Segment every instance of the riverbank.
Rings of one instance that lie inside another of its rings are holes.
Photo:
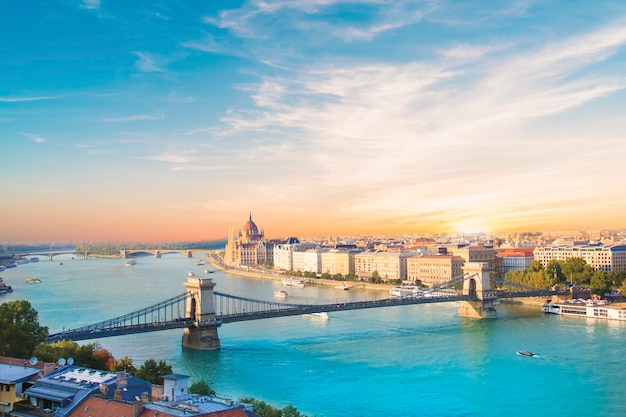
[[[360,288],[364,288],[369,290],[382,291],[387,292],[397,286],[396,285],[386,284],[378,284],[361,281],[341,281],[318,278],[300,277],[296,278],[301,279],[307,284],[327,287],[331,287],[339,289]],[[261,270],[245,270],[229,267],[223,264],[218,254],[209,254],[206,258],[213,268],[222,272],[235,275],[270,280],[280,280],[288,275],[273,271]]]

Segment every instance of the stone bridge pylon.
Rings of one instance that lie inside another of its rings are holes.
[[[217,330],[221,323],[216,317],[213,290],[216,284],[210,279],[193,276],[189,276],[186,283],[184,284],[191,296],[186,300],[185,317],[193,319],[194,325],[184,329],[184,333],[182,339],[183,346],[198,350],[220,350],[220,342]]]
[[[463,295],[471,295],[476,296],[477,300],[467,301],[462,301],[459,310],[459,315],[462,316],[476,318],[497,318],[497,313],[493,303],[497,298],[496,294],[491,291],[490,285],[489,264],[478,262],[467,262],[463,268],[464,273],[471,277],[463,282]]]

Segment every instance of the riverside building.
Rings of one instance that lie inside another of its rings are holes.
[[[224,261],[227,265],[235,267],[261,265],[266,262],[273,263],[274,259],[273,243],[266,241],[263,230],[259,231],[258,226],[254,223],[250,214],[249,220],[244,225],[242,229],[236,235],[232,226],[231,226],[225,250]]]
[[[553,259],[561,261],[576,257],[581,258],[589,265],[595,269],[607,272],[614,271],[626,271],[626,245],[610,245],[588,244],[586,245],[567,245],[545,246],[535,248],[533,253],[534,259],[539,261],[545,266]]]

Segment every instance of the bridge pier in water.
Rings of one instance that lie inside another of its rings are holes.
[[[184,329],[184,333],[182,339],[183,346],[198,350],[219,350],[221,346],[217,330],[221,323],[217,320],[215,310],[213,290],[216,284],[210,279],[190,276],[185,284],[188,292],[193,295],[186,300],[185,317],[190,318],[194,321],[194,325]]]
[[[486,318],[497,318],[497,313],[493,303],[497,298],[490,288],[489,266],[487,263],[473,262],[469,262],[463,267],[463,271],[471,277],[463,282],[463,295],[475,295],[478,300],[466,301],[462,301],[459,310],[459,316],[483,319]]]

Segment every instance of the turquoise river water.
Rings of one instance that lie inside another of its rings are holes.
[[[127,355],[138,363],[150,358],[167,360],[176,372],[207,381],[219,394],[235,399],[244,396],[257,398],[279,408],[292,404],[311,417],[378,416],[626,416],[626,380],[623,369],[626,352],[626,323],[543,315],[537,306],[499,305],[496,320],[476,320],[459,317],[455,303],[405,306],[332,313],[326,322],[299,316],[226,324],[219,329],[222,349],[216,352],[203,352],[181,348],[182,329],[93,340],[119,358]],[[65,256],[20,266],[0,273],[15,292],[0,295],[0,302],[26,298],[38,311],[40,322],[54,332],[111,318],[145,307],[183,292],[188,270],[202,277],[207,266],[196,266],[196,259],[186,259],[181,255],[169,255],[162,258],[141,257],[133,267],[126,267],[121,259],[75,259]],[[276,289],[282,288],[279,281],[245,278],[217,272],[210,275],[220,292],[271,300]],[[354,289],[347,291],[312,286],[301,289],[288,288],[288,303],[322,303],[387,297],[385,293]],[[537,352],[537,357],[518,357],[515,352],[521,349]],[[40,277],[42,284],[24,284],[27,277]]]

